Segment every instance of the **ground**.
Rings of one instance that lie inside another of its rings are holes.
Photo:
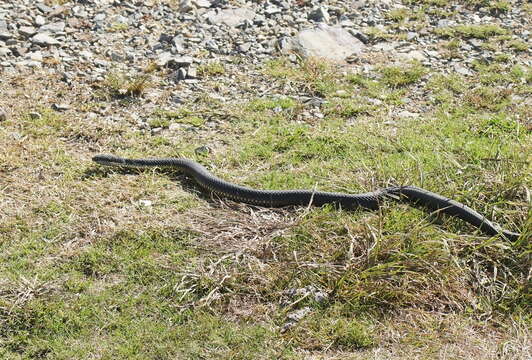
[[[169,95],[159,82],[169,71],[147,62],[143,77],[128,78],[121,72],[108,73],[102,82],[67,85],[48,63],[43,69],[22,69],[16,74],[2,74],[0,106],[8,115],[0,125],[0,355],[7,359],[161,359],[172,358],[195,359],[524,359],[530,356],[530,221],[531,71],[528,65],[502,56],[488,63],[478,61],[468,76],[406,60],[397,64],[385,55],[371,58],[372,70],[365,72],[356,64],[337,64],[317,59],[296,59],[280,56],[262,61],[243,74],[236,57],[204,64],[197,73],[207,90],[177,106],[167,107]],[[223,179],[247,186],[272,189],[310,188],[356,193],[399,184],[420,186],[467,204],[508,229],[522,233],[517,242],[487,236],[457,219],[442,217],[401,203],[387,203],[380,211],[347,211],[330,207],[268,209],[236,203],[205,193],[181,173],[159,170],[124,170],[99,167],[90,158],[99,152],[131,157],[185,157],[197,160]],[[442,47],[453,53],[453,42],[471,34],[506,47],[508,53],[523,51],[497,30],[459,27],[440,34]],[[303,94],[326,101],[320,105],[309,105]],[[297,321],[289,321],[302,308],[306,315]],[[388,17],[401,20],[405,12],[394,11]],[[69,103],[68,110],[59,110],[53,104]],[[224,93],[225,85],[231,83],[232,93]]]

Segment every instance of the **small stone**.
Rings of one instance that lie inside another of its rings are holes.
[[[250,42],[246,42],[248,43],[240,44],[238,47],[238,49],[239,51],[244,53],[250,50],[252,44]]]
[[[285,332],[291,328],[301,320],[311,311],[310,307],[305,307],[303,308],[292,312],[287,315],[287,320],[286,322],[281,329],[281,333]]]
[[[415,32],[408,32],[407,35],[407,41],[410,41],[418,37],[418,34]]]
[[[50,12],[54,9],[48,6],[43,3],[37,3],[35,6],[41,11],[46,14],[50,13]]]
[[[94,16],[94,21],[99,22],[101,22],[105,20],[106,16],[104,13],[99,13]]]
[[[79,56],[80,55],[86,59],[89,59],[93,57],[93,55],[90,51],[86,50],[83,50],[79,52]]]
[[[34,51],[36,52],[31,52],[27,54],[26,53],[26,58],[31,59],[29,60],[41,62],[43,61],[43,56],[41,52],[42,51]]]
[[[8,48],[4,47],[0,47],[0,57],[9,56],[7,55],[11,54],[11,50]]]
[[[152,205],[152,201],[144,199],[142,199],[138,201],[138,204],[142,207],[151,207]]]
[[[7,116],[6,112],[2,109],[0,107],[0,121],[5,121],[7,120]]]
[[[20,46],[13,49],[12,48],[13,53],[17,56],[23,56],[28,52],[28,48],[26,47],[22,47]]]
[[[271,17],[272,16],[276,14],[278,14],[282,12],[282,11],[279,7],[271,5],[272,6],[268,6],[264,11],[265,14]]]
[[[168,128],[168,130],[173,131],[177,131],[181,129],[182,128],[182,124],[178,123],[171,123]]]
[[[191,0],[181,0],[179,4],[179,12],[184,13],[188,12],[194,9],[194,7]]]
[[[328,299],[328,295],[325,293],[321,291],[316,291],[314,295],[314,300],[318,303],[322,304],[323,303]]]
[[[34,23],[38,26],[42,26],[46,24],[46,20],[43,16],[39,15],[38,14],[35,18]]]
[[[174,82],[178,82],[186,79],[187,75],[186,69],[184,68],[180,68],[175,72],[173,74],[172,79]]]
[[[33,120],[37,120],[42,118],[42,115],[40,113],[36,112],[31,112],[28,114],[31,119]]]
[[[420,51],[416,50],[414,50],[407,53],[398,53],[398,56],[403,59],[406,60],[415,60],[422,61],[426,60],[426,56]]]
[[[205,155],[211,152],[210,148],[207,146],[200,146],[195,149],[195,153],[198,155]]]
[[[0,31],[0,40],[4,41],[7,40],[11,39],[13,36],[12,34],[6,31],[2,31],[1,33]]]
[[[52,108],[57,111],[65,111],[69,109],[70,109],[70,105],[63,103],[59,104],[56,103],[52,104]]]
[[[198,77],[197,73],[197,69],[193,67],[191,67],[187,69],[186,79],[196,79]]]
[[[329,15],[326,8],[322,6],[321,6],[311,11],[308,15],[308,19],[311,20],[318,22],[322,22],[327,23],[329,22]]]
[[[193,0],[193,4],[198,8],[210,8],[212,5],[210,1],[208,0]]]
[[[38,34],[32,37],[31,40],[34,43],[40,45],[56,45],[60,44],[60,42],[49,35],[50,34],[44,33],[38,33]]]
[[[183,37],[179,35],[176,35],[172,40],[172,42],[177,52],[180,53],[184,51],[185,49],[184,43],[185,44]]]
[[[292,312],[287,315],[288,320],[294,321],[296,322],[301,320],[311,311],[310,308],[311,307],[305,307],[298,310]]]
[[[420,116],[420,114],[419,113],[415,113],[404,110],[397,114],[398,117],[403,118],[416,118]]]
[[[214,24],[224,24],[233,27],[235,27],[246,20],[253,21],[255,14],[252,10],[245,8],[234,8],[232,9],[225,9],[218,12],[210,12],[206,15],[209,23]]]
[[[176,68],[187,67],[191,65],[193,61],[193,58],[189,56],[175,57],[169,52],[162,52],[158,57],[156,61],[157,66],[162,67],[167,66],[172,68]]]
[[[454,69],[457,73],[462,75],[469,76],[473,75],[473,72],[466,67],[459,64],[455,64],[454,67]]]
[[[65,29],[65,22],[61,21],[60,22],[56,22],[41,26],[39,29],[40,34],[41,33],[60,33],[64,31]]]
[[[19,34],[26,37],[30,37],[36,34],[37,32],[37,31],[34,27],[28,26],[24,26],[19,28]]]

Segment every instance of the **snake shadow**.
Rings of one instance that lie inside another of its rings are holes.
[[[181,184],[183,190],[194,194],[199,197],[199,198],[208,202],[216,207],[220,207],[220,200],[228,200],[220,197],[213,193],[202,188],[191,178],[180,171],[167,168],[149,169],[118,167],[110,168],[112,167],[93,166],[85,170],[81,180],[95,179],[108,177],[112,174],[131,175],[140,175],[149,172],[156,172],[157,174],[161,174],[168,177],[172,181]]]

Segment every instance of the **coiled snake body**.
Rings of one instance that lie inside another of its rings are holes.
[[[412,204],[419,204],[433,210],[457,217],[473,225],[488,235],[494,235],[501,234],[511,240],[517,240],[519,234],[502,229],[474,210],[465,205],[432,192],[413,186],[388,187],[377,191],[359,194],[351,194],[327,192],[308,190],[259,190],[241,186],[225,181],[211,174],[205,167],[194,161],[186,159],[170,158],[140,159],[127,159],[112,155],[98,155],[93,157],[93,161],[101,165],[127,167],[168,167],[175,168],[192,177],[204,189],[239,202],[268,207],[278,207],[292,205],[314,205],[319,206],[331,203],[349,209],[360,207],[377,210],[386,198],[405,199]]]

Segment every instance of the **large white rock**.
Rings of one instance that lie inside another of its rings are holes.
[[[231,9],[227,9],[221,10],[217,13],[211,12],[207,14],[209,22],[212,24],[220,24],[222,23],[232,27],[234,27],[246,20],[252,21],[256,14],[252,10],[245,8],[233,8]]]
[[[320,24],[314,28],[306,29],[301,31],[282,46],[282,50],[286,52],[294,51],[305,57],[318,57],[336,61],[342,61],[351,55],[361,53],[365,46],[362,42],[353,36],[346,30],[340,27],[335,27],[324,24]]]

